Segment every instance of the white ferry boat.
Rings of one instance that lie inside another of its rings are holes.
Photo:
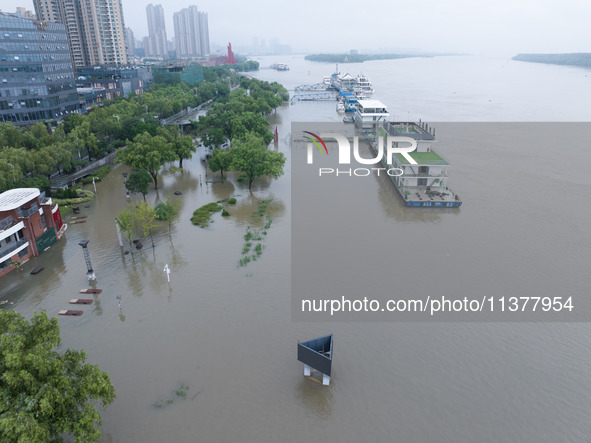
[[[285,71],[289,70],[289,66],[287,64],[283,64],[279,63],[280,64],[275,64],[271,65],[272,70],[273,69],[275,69],[278,71]]]
[[[361,74],[356,77],[356,85],[353,90],[359,95],[370,96],[374,91],[371,83],[367,77]]]
[[[324,77],[323,83],[334,89],[342,91],[348,91],[364,97],[370,96],[374,92],[373,87],[369,79],[365,75],[361,74],[356,77],[354,77],[348,73],[341,75],[338,71],[338,66],[336,71],[329,77]]]

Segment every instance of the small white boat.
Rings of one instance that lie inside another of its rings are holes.
[[[344,105],[340,100],[337,104],[337,105],[336,109],[338,113],[344,113],[345,111],[345,107]]]

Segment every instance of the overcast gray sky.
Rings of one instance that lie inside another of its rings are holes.
[[[494,1],[462,0],[416,0],[369,2],[354,0],[323,1],[315,0],[282,1],[272,0],[222,0],[203,2],[193,2],[189,0],[168,0],[162,2],[167,24],[167,34],[170,41],[173,36],[172,13],[195,3],[200,10],[209,13],[210,42],[225,45],[229,41],[235,46],[250,46],[254,38],[263,39],[279,38],[280,43],[291,45],[294,51],[303,52],[396,49],[448,52],[511,54],[521,52],[591,52],[591,0],[498,0]],[[137,39],[147,35],[145,6],[156,1],[142,0],[122,0],[126,25],[132,28]],[[32,0],[0,0],[0,9],[13,12],[17,5],[33,9]]]

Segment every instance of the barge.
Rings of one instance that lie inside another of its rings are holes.
[[[382,166],[397,168],[404,172],[398,176],[388,176],[398,194],[406,206],[415,207],[457,208],[462,205],[461,198],[447,185],[450,163],[432,148],[435,141],[435,131],[424,123],[408,122],[395,122],[385,121],[376,134],[381,137],[394,136],[401,136],[413,138],[417,143],[416,150],[408,154],[418,164],[411,164],[403,155],[398,153],[393,156],[392,165],[387,165],[385,155],[381,160]],[[377,154],[376,141],[369,139],[369,145],[374,154]]]

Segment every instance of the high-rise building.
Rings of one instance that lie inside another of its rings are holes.
[[[107,64],[112,65],[127,65],[127,56],[125,30],[121,0],[53,0],[49,2],[45,0],[33,0],[38,19],[42,21],[63,23],[66,28],[70,49],[75,67]]]
[[[176,56],[179,58],[190,58],[207,56],[210,52],[208,24],[207,13],[199,12],[196,6],[191,6],[173,14],[173,18],[175,34]]]
[[[203,12],[199,12],[199,35],[201,54],[203,56],[209,55],[210,53],[209,35],[208,24],[208,14]]]
[[[28,125],[38,122],[47,122],[61,119],[65,116],[78,111],[81,105],[77,94],[71,57],[67,42],[66,30],[63,24],[39,22],[12,15],[0,13],[0,122],[11,122],[16,125]]]
[[[131,28],[127,27],[126,26],[125,32],[126,30],[126,35],[128,52],[128,56],[131,57],[135,56],[135,50],[136,46],[134,34]]]
[[[127,65],[127,54],[126,49],[124,28],[125,30],[121,0],[74,0],[80,2],[85,34],[84,43],[89,55],[89,65]]]
[[[162,6],[159,4],[157,5],[149,4],[146,9],[148,24],[148,47],[145,55],[152,57],[168,58],[167,38],[166,34],[164,14]]]
[[[36,19],[36,15],[31,11],[30,11],[23,7],[17,7],[16,10],[16,15],[18,15],[23,18]]]

